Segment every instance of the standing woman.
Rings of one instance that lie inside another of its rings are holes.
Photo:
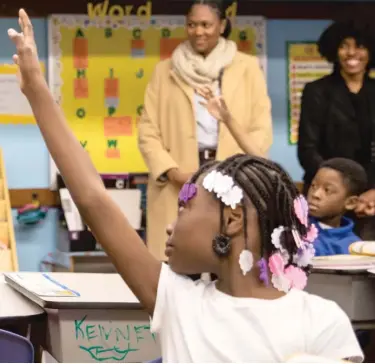
[[[325,160],[336,157],[342,157],[354,160],[363,166],[368,173],[368,178],[370,182],[369,190],[362,195],[356,212],[358,216],[374,216],[375,210],[375,81],[369,77],[369,71],[375,64],[375,34],[372,26],[360,18],[353,20],[347,20],[333,23],[323,33],[318,42],[318,48],[321,55],[334,65],[333,72],[329,75],[305,85],[302,97],[301,112],[299,128],[298,155],[299,160],[305,172],[304,179],[306,192],[320,164]]]
[[[227,39],[231,30],[230,21],[225,18],[225,13],[220,1],[208,0],[199,0],[192,5],[186,19],[187,40],[178,46],[170,59],[162,61],[157,65],[145,93],[144,112],[139,123],[139,147],[149,170],[147,221],[147,232],[149,249],[157,259],[165,259],[164,251],[167,238],[165,228],[177,218],[177,197],[182,186],[202,163],[216,159],[221,160],[242,151],[259,156],[266,156],[272,141],[272,129],[270,103],[263,74],[259,66],[257,58],[238,52],[235,43]]]

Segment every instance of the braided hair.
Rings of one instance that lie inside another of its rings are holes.
[[[261,257],[269,258],[278,249],[273,245],[271,236],[274,229],[280,226],[286,227],[280,237],[280,242],[283,248],[288,251],[289,259],[288,266],[293,264],[292,260],[298,249],[292,233],[292,229],[297,231],[301,238],[307,234],[308,228],[299,221],[294,210],[294,200],[301,195],[290,177],[279,164],[266,159],[245,154],[237,154],[221,162],[211,162],[203,165],[191,179],[193,183],[202,175],[210,170],[214,169],[224,174],[232,177],[234,181],[243,191],[245,199],[249,199],[256,208],[260,227],[261,243]],[[244,211],[244,231],[245,243],[247,243],[247,222],[246,203],[242,203],[242,207]],[[224,204],[220,201],[221,215],[224,208]],[[308,273],[310,267],[306,267],[304,272]]]

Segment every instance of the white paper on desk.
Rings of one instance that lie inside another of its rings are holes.
[[[75,297],[79,296],[79,294],[65,286],[56,281],[47,274],[43,273],[4,273],[4,276],[11,280],[28,291],[33,293],[39,296],[62,297]]]
[[[84,225],[77,207],[74,202],[72,198],[68,189],[64,188],[59,190],[61,202],[64,214],[68,229],[71,232],[80,231],[84,231]]]
[[[340,255],[324,256],[314,257],[312,261],[312,265],[314,269],[322,269],[337,270],[360,271],[366,271],[367,269],[375,266],[375,257],[364,256],[356,255],[348,255]]]
[[[140,229],[142,212],[141,207],[141,190],[137,189],[106,189],[112,198],[118,205],[125,216],[128,220],[131,226],[135,229]]]

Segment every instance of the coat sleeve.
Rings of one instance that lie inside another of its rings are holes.
[[[144,108],[138,124],[138,143],[140,151],[149,170],[151,178],[162,184],[167,180],[159,178],[170,169],[179,167],[168,152],[163,144],[160,127],[159,107],[160,103],[160,91],[163,73],[161,69],[157,66],[154,71],[150,81],[145,91]]]
[[[298,159],[305,172],[310,178],[314,176],[323,160],[323,159],[318,150],[320,131],[321,133],[321,127],[325,112],[324,113],[325,108],[324,99],[320,89],[318,89],[312,84],[306,84],[302,94],[300,119],[299,123],[298,144]]]
[[[252,93],[253,97],[251,101],[252,113],[251,127],[250,130],[249,137],[257,147],[260,155],[266,157],[272,144],[273,138],[272,129],[271,103],[268,95],[266,83],[263,72],[260,67],[258,59],[254,58],[253,62],[254,62],[248,73],[249,81],[252,86]]]

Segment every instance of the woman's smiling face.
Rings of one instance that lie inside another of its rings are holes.
[[[354,75],[358,74],[365,73],[369,62],[369,52],[367,48],[363,45],[359,44],[354,38],[348,37],[343,40],[338,50],[338,59],[342,72],[348,75]]]

